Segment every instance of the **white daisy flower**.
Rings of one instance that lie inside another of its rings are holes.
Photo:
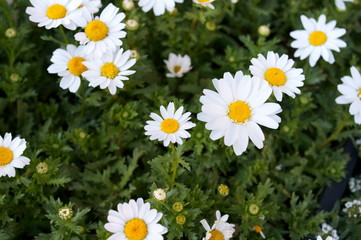
[[[216,0],[193,0],[193,3],[203,5],[201,6],[212,8],[210,9],[215,9],[214,5],[211,3]]]
[[[88,13],[83,12],[87,23],[80,26],[85,28],[84,32],[80,32],[75,34],[75,38],[81,45],[85,45],[85,53],[88,54],[94,53],[96,57],[101,57],[103,53],[109,50],[111,51],[115,51],[117,46],[121,46],[123,42],[119,39],[126,37],[126,32],[121,30],[125,28],[125,24],[120,22],[125,18],[125,13],[118,13],[119,8],[115,7],[113,4],[109,4],[101,13],[99,18],[98,16],[94,18]]]
[[[203,105],[202,112],[198,114],[197,118],[201,121],[206,122],[205,128],[211,131],[210,137],[213,141],[224,137],[224,143],[228,146],[232,146],[236,155],[240,155],[246,150],[250,138],[257,148],[262,148],[265,138],[259,124],[272,129],[277,129],[281,120],[276,114],[282,111],[280,105],[275,103],[265,103],[271,94],[272,90],[265,81],[262,81],[258,78],[254,77],[252,78],[248,75],[243,75],[242,71],[238,71],[233,78],[229,72],[223,74],[223,79],[212,79],[217,92],[206,89],[202,92],[206,95],[201,96],[200,101]]]
[[[154,209],[150,209],[150,203],[144,203],[144,200],[142,198],[138,198],[137,201],[132,199],[127,203],[119,203],[117,207],[117,211],[109,210],[107,220],[109,221],[104,226],[107,231],[114,233],[108,240],[148,240],[163,239],[163,234],[167,233],[168,229],[157,222],[162,218],[163,214],[158,212]]]
[[[77,47],[71,44],[66,46],[66,50],[60,48],[55,50],[50,60],[53,64],[48,67],[48,72],[54,74],[58,74],[58,76],[62,77],[60,83],[60,87],[63,89],[69,89],[70,92],[76,92],[79,88],[81,81],[80,77],[87,68],[83,63],[84,61],[88,59],[84,51],[83,46]]]
[[[338,9],[342,10],[346,10],[346,7],[345,2],[354,2],[354,0],[335,0],[335,4]]]
[[[81,4],[78,6],[78,10],[82,12],[82,15],[88,14],[87,13],[83,13],[83,11],[86,11],[90,13],[91,14],[97,13],[102,6],[101,0],[82,0]]]
[[[89,61],[85,61],[84,65],[89,69],[82,74],[90,82],[88,86],[95,87],[100,86],[101,89],[109,88],[108,89],[113,96],[116,92],[117,88],[123,88],[124,84],[122,81],[130,79],[126,76],[136,73],[134,72],[136,71],[128,69],[135,64],[136,60],[134,59],[130,59],[131,52],[128,50],[124,52],[122,48],[121,49],[117,48],[114,52],[109,51],[101,58],[95,58]]]
[[[188,120],[190,120],[190,111],[183,114],[183,105],[175,111],[174,104],[173,102],[170,102],[166,110],[164,106],[160,106],[161,117],[157,114],[152,112],[150,116],[153,120],[146,121],[147,125],[143,128],[146,130],[145,135],[150,136],[150,140],[154,140],[163,141],[164,146],[167,147],[171,141],[173,143],[183,144],[182,138],[188,138],[191,136],[186,130],[192,128],[196,125]]]
[[[154,14],[157,16],[162,15],[165,13],[165,9],[170,12],[172,12],[175,8],[175,3],[183,3],[184,0],[139,0],[138,4],[142,9],[144,12],[148,12],[149,10],[153,9]]]
[[[189,72],[192,68],[191,64],[191,60],[189,56],[188,55],[182,56],[180,54],[176,55],[174,53],[170,53],[168,59],[169,60],[164,60],[165,63],[167,67],[170,72],[165,75],[168,77],[172,77],[170,78],[177,77],[183,77],[183,74]]]
[[[41,27],[45,26],[46,30],[47,29],[55,28],[62,24],[66,29],[75,30],[79,23],[84,25],[85,21],[79,11],[75,11],[81,4],[82,0],[30,0],[33,7],[26,7],[26,13],[30,15],[29,19],[33,22],[38,23],[38,26]]]
[[[207,236],[202,238],[202,240],[208,240],[219,239],[228,240],[233,237],[232,236],[235,231],[234,227],[236,225],[227,223],[228,217],[229,217],[227,214],[222,216],[221,215],[220,211],[216,210],[216,220],[212,227],[211,228],[205,219],[203,219],[200,221],[205,230],[207,231],[206,235]]]
[[[6,133],[3,139],[0,135],[0,177],[8,175],[10,177],[15,177],[15,168],[22,168],[26,165],[30,165],[30,159],[22,155],[26,147],[26,143],[25,139],[20,139],[22,138],[17,137],[12,140],[12,136],[11,133]]]
[[[323,13],[317,21],[312,18],[308,18],[302,14],[301,20],[305,30],[299,30],[293,31],[289,34],[296,40],[291,43],[291,47],[296,48],[295,57],[300,57],[301,61],[310,55],[309,62],[312,67],[313,67],[321,56],[327,62],[333,64],[335,60],[331,50],[339,52],[341,47],[342,49],[348,45],[345,42],[337,38],[343,36],[346,32],[346,30],[341,28],[335,28],[337,22],[334,20],[326,24],[326,17]]]
[[[350,76],[345,76],[341,78],[342,83],[337,86],[338,90],[342,95],[336,98],[336,103],[341,104],[351,104],[349,109],[350,115],[354,115],[354,119],[357,124],[361,124],[361,77],[360,72],[355,68],[357,67],[352,66],[351,69],[351,73],[352,77]]]
[[[267,52],[267,59],[261,54],[258,55],[258,58],[254,58],[251,60],[252,64],[249,68],[253,76],[254,76],[266,81],[272,89],[277,101],[282,101],[282,93],[285,93],[295,99],[295,94],[300,94],[301,92],[298,88],[304,85],[303,81],[306,77],[302,74],[303,70],[299,68],[297,69],[292,67],[294,63],[294,61],[290,59],[284,54],[280,58],[278,54],[271,51]]]

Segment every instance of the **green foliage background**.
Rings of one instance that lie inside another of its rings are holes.
[[[349,158],[342,150],[346,139],[360,137],[361,131],[349,114],[347,106],[336,105],[335,99],[339,94],[337,87],[342,76],[350,75],[349,66],[361,66],[361,11],[360,4],[348,4],[347,12],[338,12],[332,0],[284,0],[240,0],[236,5],[226,0],[215,0],[215,10],[196,7],[190,0],[176,5],[178,12],[157,17],[151,12],[145,13],[136,5],[135,9],[126,12],[126,19],[135,19],[141,24],[137,31],[127,31],[127,37],[123,39],[125,49],[136,49],[141,56],[133,68],[137,71],[114,96],[98,88],[89,88],[84,80],[76,95],[61,89],[58,77],[47,72],[52,52],[57,48],[66,46],[59,29],[46,30],[29,21],[25,8],[31,4],[25,0],[15,0],[11,6],[0,0],[0,135],[10,132],[26,139],[29,144],[24,154],[31,159],[31,165],[18,170],[15,178],[0,178],[0,239],[105,239],[111,235],[103,229],[109,209],[115,209],[118,203],[141,197],[151,202],[152,207],[164,213],[161,223],[170,229],[164,239],[200,239],[206,234],[199,221],[204,218],[213,223],[216,209],[231,216],[229,222],[237,224],[234,239],[261,239],[260,235],[252,230],[254,225],[259,225],[268,239],[300,239],[319,233],[321,224],[327,222],[337,229],[341,239],[358,239],[361,233],[360,219],[350,221],[342,211],[344,200],[340,201],[332,212],[318,212],[318,203],[321,192],[333,180],[340,181],[345,174],[344,168]],[[251,144],[245,153],[238,157],[220,141],[212,141],[209,137],[210,132],[195,118],[201,107],[199,100],[204,88],[213,89],[211,78],[221,78],[225,71],[233,73],[239,70],[249,74],[250,59],[271,50],[294,58],[289,32],[302,28],[300,14],[316,18],[324,12],[328,21],[337,20],[337,27],[348,29],[343,39],[349,46],[335,54],[336,62],[332,65],[321,60],[312,69],[306,61],[295,59],[297,67],[303,68],[306,78],[302,93],[293,99],[286,96],[282,102],[281,124],[278,130],[263,129],[266,136],[265,147],[259,150]],[[167,105],[170,100],[192,112],[192,121],[198,125],[190,131],[192,137],[175,149],[163,147],[161,143],[151,141],[145,136],[143,127],[151,112],[159,112],[159,105]],[[193,69],[181,79],[166,78],[165,60],[170,52],[190,55]],[[151,192],[158,187],[168,190],[167,201],[160,203],[152,199]],[[63,206],[72,206],[75,215],[67,221],[58,218],[58,209]],[[258,36],[259,25],[269,25],[272,34],[267,37]],[[231,191],[226,198],[217,192],[217,186],[222,183],[228,185]],[[42,161],[50,166],[47,174],[39,174],[35,168]],[[17,29],[17,37],[7,38],[4,32],[10,27]],[[182,202],[185,208],[179,213],[171,209],[174,202]],[[253,216],[248,209],[251,204],[257,204],[261,210]],[[184,225],[177,224],[175,218],[181,213],[187,218]],[[68,42],[75,43],[74,32],[66,30]],[[174,161],[179,161],[176,178],[172,178]],[[104,7],[111,1],[122,10],[121,2],[102,0]],[[206,28],[207,22],[215,23],[215,30]],[[348,199],[360,198],[359,192]]]

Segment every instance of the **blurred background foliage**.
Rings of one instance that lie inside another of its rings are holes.
[[[355,140],[361,136],[361,129],[354,123],[347,106],[336,105],[335,99],[339,94],[337,87],[342,76],[349,75],[350,66],[361,66],[361,7],[360,3],[348,4],[346,12],[337,11],[333,0],[241,0],[235,4],[227,0],[214,1],[215,11],[192,4],[190,0],[176,6],[178,11],[157,17],[152,12],[144,13],[136,4],[134,10],[124,11],[121,1],[102,0],[103,7],[112,2],[126,13],[126,19],[136,19],[140,25],[137,30],[127,30],[127,37],[122,41],[125,49],[137,50],[140,57],[133,68],[137,71],[115,96],[98,88],[90,88],[84,80],[76,95],[61,89],[58,77],[47,72],[52,52],[57,48],[66,46],[59,29],[46,30],[29,21],[25,8],[31,4],[25,0],[15,0],[10,5],[4,0],[0,0],[0,135],[10,132],[26,139],[29,144],[24,155],[31,159],[31,164],[18,172],[15,178],[2,177],[0,187],[0,239],[105,239],[111,235],[103,228],[109,209],[114,209],[117,203],[140,197],[150,200],[152,206],[165,214],[161,223],[170,229],[164,239],[200,239],[206,234],[199,221],[204,218],[213,222],[215,210],[230,215],[229,222],[237,224],[233,239],[261,239],[260,235],[253,230],[254,225],[260,226],[268,239],[300,239],[319,234],[322,223],[327,222],[337,229],[341,239],[356,239],[361,233],[360,218],[351,220],[342,212],[345,200],[338,202],[332,212],[318,211],[320,195],[332,180],[339,181],[346,175],[344,170],[349,158],[342,149],[346,139]],[[306,60],[295,59],[295,67],[303,68],[306,78],[302,93],[294,99],[285,97],[282,103],[281,124],[278,130],[263,129],[266,136],[264,149],[259,150],[251,144],[242,156],[237,157],[231,148],[224,146],[223,141],[212,141],[202,122],[197,121],[196,114],[201,111],[199,99],[204,88],[213,89],[211,78],[222,78],[224,71],[234,73],[240,69],[247,74],[251,58],[272,51],[294,57],[289,32],[301,28],[300,15],[317,18],[322,13],[327,15],[327,21],[337,20],[337,27],[346,28],[348,33],[342,38],[349,46],[335,54],[336,62],[332,65],[321,60],[312,69]],[[170,100],[192,112],[192,121],[198,125],[190,131],[192,137],[172,151],[145,136],[143,127],[151,112],[159,112],[159,105],[167,105]],[[163,60],[172,52],[191,56],[193,69],[181,79],[165,78],[166,70]],[[157,202],[152,197],[152,191],[157,188],[166,188],[168,195],[164,202]],[[73,208],[73,216],[69,219],[60,218],[57,210],[65,205]],[[176,178],[172,178],[172,162],[175,157],[181,159]],[[223,196],[217,190],[219,183],[229,186],[229,195]],[[271,31],[269,36],[261,36],[257,30],[262,25],[267,25]],[[75,45],[74,32],[66,30],[67,39]],[[176,201],[183,204],[182,211],[175,211],[172,206]],[[360,199],[360,193],[349,193],[347,200]],[[16,35],[11,37],[5,32],[10,28],[15,29]],[[182,225],[176,218],[182,214],[186,220]]]

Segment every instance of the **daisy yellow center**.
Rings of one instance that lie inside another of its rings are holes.
[[[85,60],[85,59],[81,57],[73,57],[73,58],[69,60],[68,65],[68,69],[71,74],[76,76],[80,76],[83,72],[87,70],[87,67],[81,63]]]
[[[169,118],[164,120],[163,120],[161,124],[161,130],[166,133],[170,134],[171,133],[175,133],[179,128],[180,124],[175,119]]]
[[[120,71],[117,66],[113,63],[105,63],[101,68],[101,75],[111,79],[115,78],[118,75]]]
[[[327,36],[324,32],[320,31],[315,31],[311,33],[309,37],[309,41],[311,45],[318,46],[323,45],[327,40]]]
[[[251,109],[249,105],[246,102],[242,101],[238,101],[234,102],[229,105],[229,110],[228,115],[234,122],[239,123],[243,123],[249,119],[251,115]]]
[[[203,3],[211,1],[209,0],[198,0],[198,1]]]
[[[2,165],[6,165],[10,163],[13,159],[13,153],[9,148],[1,147],[0,148],[0,166]]]
[[[361,98],[361,88],[359,88],[358,91],[358,97]]]
[[[210,231],[211,235],[211,236],[209,240],[224,240],[224,236],[220,231],[216,230],[212,230]]]
[[[47,17],[51,19],[60,19],[65,17],[67,12],[66,8],[63,5],[59,4],[54,4],[49,7],[46,12]]]
[[[181,67],[182,66],[175,66],[174,68],[174,72],[177,73],[180,71]]]
[[[134,218],[134,219],[127,221],[124,228],[124,233],[128,239],[133,240],[142,240],[147,236],[148,232],[146,223],[141,219],[137,218]]]
[[[264,77],[269,84],[273,86],[281,86],[285,84],[287,79],[287,78],[285,74],[281,69],[277,68],[269,68],[265,73]]]
[[[93,20],[87,24],[85,28],[85,32],[90,41],[99,41],[104,39],[107,35],[109,30],[108,29],[107,25],[103,22],[99,20]]]

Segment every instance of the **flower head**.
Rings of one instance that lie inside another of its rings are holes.
[[[342,83],[337,86],[338,90],[342,95],[336,98],[336,103],[341,104],[351,104],[349,109],[350,115],[354,115],[354,119],[357,124],[361,124],[361,75],[359,71],[354,66],[350,68],[351,72],[351,76],[345,76],[341,78]]]
[[[6,133],[3,139],[0,135],[0,177],[4,176],[15,177],[15,168],[22,168],[26,165],[30,165],[30,159],[26,157],[22,156],[23,153],[26,148],[26,143],[25,139],[20,139],[22,138],[17,137],[12,140],[12,136],[11,133]]]
[[[61,219],[66,220],[70,219],[73,215],[73,211],[72,208],[71,208],[67,206],[63,207],[58,210],[58,214]]]
[[[151,0],[139,0],[138,5],[141,7],[144,12],[148,12],[149,10],[153,9],[153,11],[156,16],[163,15],[165,12],[165,10],[172,12],[175,8],[175,3],[183,3],[184,0],[155,0],[157,1]]]
[[[326,24],[326,16],[323,14],[321,14],[317,22],[314,18],[308,18],[302,14],[301,20],[305,30],[299,30],[293,31],[289,34],[296,40],[291,43],[291,47],[296,48],[295,57],[300,57],[301,61],[310,55],[309,62],[312,67],[313,67],[321,56],[327,62],[333,64],[335,60],[332,52],[330,51],[333,50],[339,52],[341,48],[346,47],[346,43],[338,38],[342,36],[346,33],[346,30],[341,28],[336,28],[336,21],[334,20]]]
[[[259,148],[263,148],[264,135],[259,125],[262,125],[273,129],[277,129],[281,120],[276,114],[282,111],[280,105],[275,103],[264,103],[273,91],[266,82],[256,78],[252,78],[248,75],[243,75],[243,71],[238,71],[234,77],[228,72],[224,74],[222,79],[212,79],[217,92],[206,89],[203,91],[204,95],[200,99],[202,105],[202,112],[197,115],[198,120],[206,122],[205,128],[211,131],[210,137],[213,141],[224,137],[224,142],[226,146],[232,146],[236,155],[241,155],[247,149],[249,138]]]
[[[233,224],[229,224],[227,221],[229,216],[227,214],[222,216],[221,215],[220,211],[216,210],[216,220],[212,226],[211,228],[205,219],[203,219],[200,221],[202,225],[207,232],[205,237],[201,239],[204,240],[228,240],[233,237],[232,236],[235,231],[234,227],[236,226]]]
[[[346,7],[345,2],[354,2],[354,0],[335,0],[335,4],[338,9],[342,10],[346,10]]]
[[[351,192],[356,192],[361,190],[361,179],[360,177],[356,178],[352,178],[354,177],[350,178],[349,183],[349,187]]]
[[[211,3],[216,0],[193,0],[193,3],[198,4],[204,7],[209,7],[207,8],[215,9],[214,5]]]
[[[97,13],[102,6],[101,0],[82,0],[81,4],[78,6],[77,11],[81,11],[82,13],[82,15],[91,14]],[[87,11],[87,13],[83,12],[86,11]]]
[[[302,74],[303,70],[298,68],[293,68],[294,61],[288,58],[288,56],[284,54],[281,57],[276,53],[269,51],[266,59],[262,54],[258,54],[258,58],[254,58],[251,60],[252,64],[249,68],[253,76],[257,77],[267,82],[272,89],[275,96],[278,101],[282,101],[282,93],[285,93],[295,99],[295,94],[300,94],[300,90],[297,88],[303,86],[303,81],[306,77]]]
[[[158,212],[154,209],[151,209],[149,203],[144,203],[144,199],[138,197],[137,201],[132,199],[127,203],[119,203],[117,207],[117,211],[109,210],[108,217],[108,222],[104,226],[107,231],[114,233],[109,239],[127,240],[132,239],[140,240],[157,239],[163,239],[162,235],[168,231],[166,227],[163,226],[158,223],[161,218],[163,214]]]
[[[83,73],[83,76],[90,82],[88,86],[95,87],[100,86],[101,89],[109,88],[108,89],[113,96],[116,92],[117,88],[123,88],[124,84],[122,81],[128,80],[128,76],[136,72],[128,69],[135,64],[136,60],[134,59],[130,59],[131,52],[128,50],[123,53],[123,49],[117,48],[115,52],[110,51],[101,58],[94,58],[89,61],[85,61],[84,64],[88,70]]]
[[[186,130],[192,128],[196,125],[188,120],[190,120],[190,112],[183,113],[183,105],[175,111],[174,104],[172,101],[168,105],[167,109],[163,106],[160,107],[161,117],[157,114],[152,112],[150,116],[153,120],[146,121],[147,125],[143,128],[146,130],[145,135],[150,136],[150,140],[158,139],[159,141],[163,141],[164,147],[168,146],[170,142],[173,143],[183,144],[182,138],[188,138],[191,136]]]
[[[183,74],[189,72],[192,68],[191,64],[191,60],[189,56],[187,55],[181,56],[180,54],[176,55],[174,53],[170,53],[168,59],[169,60],[164,60],[168,69],[171,72],[166,74],[167,77],[183,77]]]
[[[162,202],[163,200],[164,202],[167,196],[167,194],[165,190],[161,188],[159,188],[153,191],[153,196],[156,200]]]

